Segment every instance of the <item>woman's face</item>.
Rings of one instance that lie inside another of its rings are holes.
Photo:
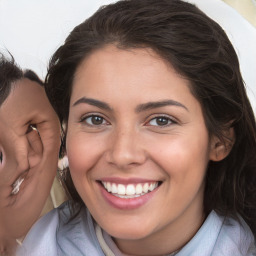
[[[99,225],[115,238],[120,247],[124,241],[142,241],[153,238],[161,240],[166,235],[175,238],[182,232],[183,238],[189,232],[194,234],[202,223],[203,215],[204,178],[208,162],[213,152],[199,102],[191,93],[189,87],[189,82],[176,73],[173,68],[164,61],[150,49],[134,49],[124,50],[118,49],[114,46],[107,46],[89,55],[77,69],[74,80],[71,97],[67,136],[67,152],[72,178],[78,192]]]

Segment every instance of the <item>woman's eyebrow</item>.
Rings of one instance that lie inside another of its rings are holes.
[[[106,103],[95,99],[83,97],[79,99],[72,105],[73,107],[78,105],[81,104],[87,104],[98,107],[98,108],[110,111],[112,111],[112,108]]]
[[[176,106],[181,107],[188,111],[188,108],[184,105],[179,102],[172,100],[168,99],[170,100],[165,100],[153,102],[150,102],[138,105],[135,110],[137,113],[140,112],[157,108],[168,106]]]

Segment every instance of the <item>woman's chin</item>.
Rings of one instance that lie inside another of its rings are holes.
[[[129,226],[124,225],[126,226],[120,224],[121,226],[122,227],[112,228],[107,228],[107,230],[104,230],[115,240],[131,240],[131,241],[144,239],[145,238],[149,236],[152,232],[153,231],[145,228],[144,227],[143,229],[141,225],[133,226],[132,228],[129,224]]]

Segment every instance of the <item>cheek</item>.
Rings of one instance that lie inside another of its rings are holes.
[[[81,174],[82,171],[87,169],[85,165],[88,162],[83,160],[86,158],[85,151],[86,153],[86,144],[84,143],[83,142],[79,136],[75,136],[75,134],[71,133],[68,132],[67,134],[66,147],[67,155],[69,163],[70,173],[71,171],[72,176]]]
[[[73,177],[77,175],[86,175],[93,166],[97,164],[98,161],[101,154],[101,148],[97,142],[98,141],[92,141],[86,136],[82,133],[68,133],[67,136],[66,147],[70,170]]]
[[[151,154],[155,156],[155,160],[165,171],[173,180],[173,182],[180,182],[185,179],[197,180],[201,180],[205,173],[209,159],[209,152],[208,137],[207,133],[202,133],[201,136],[194,137],[188,136],[178,136],[169,140],[165,140],[161,145],[161,148],[157,148],[156,144],[155,142],[154,152],[156,152]]]
[[[161,167],[167,175],[167,186],[163,187],[166,191],[165,192],[171,202],[174,202],[169,205],[176,205],[177,209],[182,209],[192,202],[195,198],[199,198],[198,203],[201,204],[203,196],[205,175],[208,163],[207,144],[196,140],[184,141],[178,140],[180,141],[174,141],[164,150],[161,156],[161,161],[162,165]],[[200,194],[200,197],[196,196]],[[160,160],[157,162],[160,163]],[[164,205],[161,207],[165,207]]]

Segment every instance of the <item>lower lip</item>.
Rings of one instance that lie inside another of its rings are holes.
[[[131,210],[136,209],[144,205],[150,200],[151,200],[157,191],[159,187],[148,193],[139,197],[131,198],[121,198],[117,197],[112,194],[108,192],[99,184],[100,189],[104,199],[113,207],[118,209],[125,210]]]

